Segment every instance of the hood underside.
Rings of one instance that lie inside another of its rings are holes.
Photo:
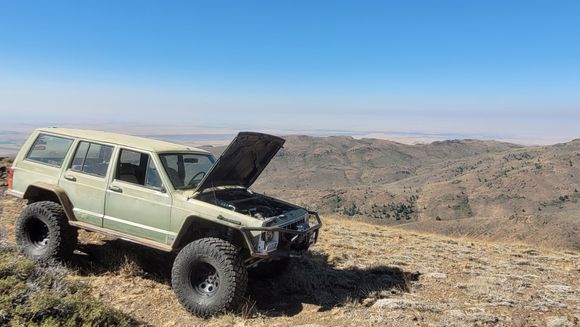
[[[271,160],[282,147],[285,142],[282,138],[266,134],[250,132],[241,132],[236,137],[229,145],[204,178],[197,187],[196,192],[202,192],[206,189],[225,186],[239,186],[247,188],[251,186],[259,176]]]

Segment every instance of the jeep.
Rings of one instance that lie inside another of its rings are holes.
[[[284,139],[271,135],[249,132],[240,132],[217,160],[209,152],[188,146],[133,136],[98,131],[56,128],[43,128],[33,132],[16,157],[9,171],[7,193],[27,200],[27,205],[16,224],[16,241],[23,254],[38,260],[55,259],[65,260],[73,254],[79,228],[176,254],[171,274],[172,286],[180,303],[192,314],[204,317],[235,309],[240,305],[246,290],[249,269],[261,269],[266,272],[281,272],[291,255],[303,254],[317,240],[321,223],[318,213],[253,191],[249,188],[284,144]]]

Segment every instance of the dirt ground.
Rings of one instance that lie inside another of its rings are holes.
[[[170,286],[171,255],[149,250],[118,240],[108,240],[96,234],[81,232],[79,248],[73,259],[66,263],[71,273],[70,278],[88,283],[95,297],[129,314],[144,325],[160,326],[440,326],[577,326],[580,322],[580,254],[572,251],[560,251],[520,244],[495,243],[465,238],[451,238],[350,221],[344,219],[325,217],[320,241],[306,257],[293,259],[288,272],[271,279],[251,278],[245,307],[239,312],[207,319],[193,317],[183,310],[177,301]],[[0,237],[13,242],[13,226],[24,204],[2,195],[0,199]]]

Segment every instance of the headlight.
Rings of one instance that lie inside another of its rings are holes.
[[[263,239],[265,242],[269,242],[273,240],[274,238],[274,232],[270,231],[267,231],[262,234]]]
[[[277,249],[279,240],[279,232],[266,231],[261,234],[261,237],[258,243],[257,250],[257,252],[264,253],[266,253],[274,251]]]

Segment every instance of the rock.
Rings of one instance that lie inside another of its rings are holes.
[[[445,279],[447,278],[447,274],[438,272],[431,272],[433,273],[428,273],[424,275],[424,276],[428,278],[439,279]]]
[[[464,317],[465,315],[465,313],[461,310],[455,309],[451,309],[453,310],[449,310],[445,313],[449,316],[456,317]]]
[[[369,307],[373,305],[376,300],[375,298],[366,298],[362,301],[362,305],[366,307]]]
[[[566,318],[568,317],[560,316],[553,316],[551,317],[547,317],[546,319],[546,323],[547,327],[567,327],[572,326],[572,323]]]
[[[501,320],[498,316],[491,314],[483,312],[478,312],[480,313],[476,313],[470,314],[467,319],[467,320],[475,324],[480,325],[495,325]]]
[[[385,299],[380,299],[375,302],[372,306],[373,307],[380,308],[395,309],[399,309],[408,308],[413,306],[417,303],[416,302],[403,299],[398,299],[389,298]]]
[[[529,250],[525,250],[523,253],[533,256],[536,256],[540,254],[540,251],[539,251],[535,249],[527,249]]]
[[[513,307],[514,305],[515,304],[511,301],[502,301],[500,302],[492,303],[493,306],[498,306]]]
[[[566,292],[570,291],[571,287],[570,286],[562,285],[547,285],[544,287],[554,292]]]

